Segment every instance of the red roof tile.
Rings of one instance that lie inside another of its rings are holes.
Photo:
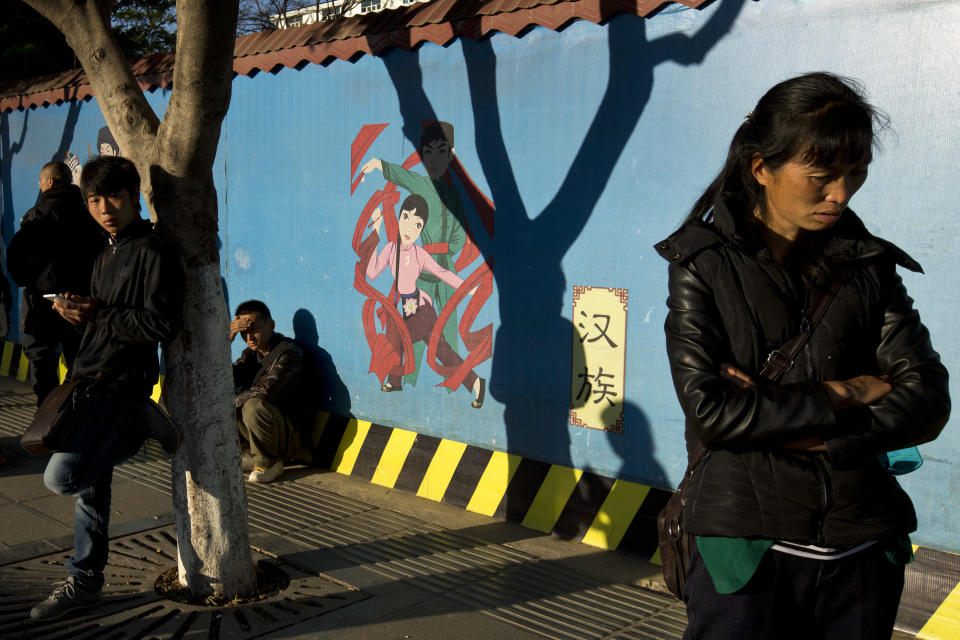
[[[615,14],[624,12],[646,17],[669,2],[661,0],[434,0],[392,10],[370,13],[346,19],[304,25],[296,28],[261,32],[236,38],[234,71],[244,76],[261,71],[273,71],[283,67],[296,68],[306,63],[324,64],[335,59],[348,60],[364,54],[376,55],[390,48],[412,49],[425,42],[444,45],[458,37],[478,39],[494,31],[519,36],[529,27],[538,26],[558,30],[576,19],[599,23]],[[92,91],[82,70],[73,70],[54,75],[12,82],[0,86],[0,112],[91,98]],[[171,84],[175,55],[171,52],[147,56],[133,61],[133,69],[140,85],[146,91]],[[677,0],[692,9],[704,4],[709,0]]]

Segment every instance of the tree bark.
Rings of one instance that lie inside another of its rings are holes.
[[[173,492],[177,524],[180,581],[197,594],[233,597],[250,594],[255,588],[255,574],[249,545],[247,514],[233,404],[227,313],[220,279],[217,240],[217,201],[212,172],[222,121],[229,105],[237,12],[236,0],[177,0],[177,54],[170,102],[162,123],[151,109],[116,41],[108,21],[112,0],[23,0],[59,28],[78,57],[121,152],[135,163],[141,175],[143,194],[159,232],[179,250],[185,273],[182,331],[164,350],[166,370],[164,394],[173,419],[184,431],[184,442],[173,463]]]

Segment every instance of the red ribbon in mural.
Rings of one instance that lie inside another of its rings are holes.
[[[396,279],[389,298],[369,284],[365,270],[377,248],[379,237],[372,233],[363,241],[362,234],[371,224],[371,218],[376,208],[381,206],[387,242],[399,241],[399,230],[395,209],[400,197],[395,184],[387,182],[385,187],[372,195],[361,213],[354,231],[352,246],[359,259],[355,267],[354,288],[366,297],[362,310],[364,332],[371,354],[370,372],[374,372],[382,383],[391,370],[403,362],[403,376],[412,373],[415,367],[412,339],[396,305]],[[454,292],[443,308],[427,342],[427,362],[432,369],[445,378],[438,386],[456,389],[472,368],[492,356],[492,323],[476,331],[470,330],[481,309],[492,293],[492,261],[488,259],[474,270]],[[444,327],[461,301],[476,287],[475,291],[458,325],[459,334],[469,352],[460,366],[443,366],[437,359],[437,345]],[[477,187],[455,156],[444,179],[453,187],[450,170],[457,176],[478,213],[487,232],[493,237],[493,204]],[[387,124],[363,125],[351,146],[351,195],[364,177],[356,173],[362,159]],[[462,220],[467,238],[453,268],[459,272],[473,262],[479,254],[468,221]],[[386,334],[388,326],[399,334],[403,348],[402,359],[388,340]],[[405,170],[422,163],[419,152],[414,151],[401,165]],[[429,253],[447,253],[446,243],[436,243],[423,246]],[[376,317],[380,319],[383,332],[377,331]]]
[[[379,135],[388,125],[387,123],[370,125],[364,125],[356,137],[351,146],[351,179],[356,173],[360,162],[374,141]],[[361,174],[354,179],[351,185],[351,195],[352,195],[364,176]]]
[[[488,259],[468,276],[447,302],[437,320],[429,338],[427,348],[427,360],[432,369],[447,379],[437,385],[456,390],[462,383],[467,373],[480,363],[491,357],[492,351],[492,323],[475,332],[469,331],[478,313],[492,292],[492,261]],[[460,336],[469,352],[461,365],[457,367],[447,367],[437,362],[437,345],[443,330],[453,311],[474,286],[477,287],[458,326]]]

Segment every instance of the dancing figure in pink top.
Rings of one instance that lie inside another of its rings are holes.
[[[464,282],[458,275],[440,266],[423,247],[415,243],[419,237],[429,216],[428,204],[422,196],[413,193],[403,201],[398,221],[399,233],[398,241],[391,241],[378,253],[372,253],[366,268],[366,275],[372,282],[389,266],[395,280],[395,289],[403,320],[412,342],[425,341],[429,338],[438,318],[432,299],[416,283],[422,272],[426,271],[456,290]],[[473,394],[472,407],[479,408],[483,405],[485,393],[485,381],[471,369],[463,380],[463,387]],[[441,334],[437,344],[437,359],[445,366],[459,367],[463,361]],[[402,391],[403,361],[390,370],[381,388],[385,392]],[[386,327],[387,339],[398,354],[403,354],[402,339],[391,322]],[[370,236],[378,236],[383,219],[382,211],[378,208],[372,215],[373,231]]]

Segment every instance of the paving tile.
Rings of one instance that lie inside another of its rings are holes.
[[[0,505],[0,543],[9,546],[17,545],[37,540],[66,535],[72,533],[72,510],[71,514],[71,527],[56,523],[40,514],[30,511],[17,504]]]
[[[57,522],[64,526],[68,526],[72,531],[74,514],[74,499],[69,496],[62,496],[53,494],[47,490],[45,496],[40,497],[19,503],[18,504],[25,509],[35,513],[40,513]],[[40,536],[41,539],[50,536]]]
[[[119,523],[151,516],[165,514],[173,511],[173,503],[170,495],[132,482],[114,480],[111,504],[111,527]]]
[[[20,502],[34,498],[48,496],[50,492],[43,483],[42,476],[47,463],[47,458],[37,458],[25,459],[11,456],[6,463],[0,464],[0,496],[12,502]]]
[[[401,608],[384,608],[382,598],[375,598],[317,621],[309,630],[296,636],[297,626],[283,633],[266,636],[266,638],[293,640],[394,640],[398,639],[421,640],[462,640],[466,638],[508,638],[512,640],[543,640],[542,635],[529,632],[459,605],[436,598]]]

